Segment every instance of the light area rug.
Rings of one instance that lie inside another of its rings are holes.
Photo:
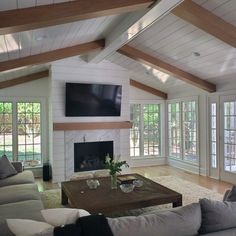
[[[183,198],[183,206],[194,202],[198,202],[202,198],[206,198],[214,200],[219,200],[220,202],[223,198],[223,195],[216,192],[200,186],[194,183],[182,179],[175,176],[162,176],[158,177],[152,178],[152,180],[164,186],[182,194]],[[58,208],[63,207],[60,202],[61,202],[61,194],[60,189],[56,189],[52,190],[48,190],[40,193],[45,209],[52,208]],[[165,204],[165,205],[149,207],[140,209],[132,210],[120,213],[116,213],[108,216],[113,217],[124,215],[137,215],[149,213],[154,213],[158,210],[172,207],[172,204]]]

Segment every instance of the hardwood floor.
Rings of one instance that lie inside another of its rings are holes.
[[[231,184],[221,181],[209,178],[210,177],[201,176],[176,168],[169,166],[165,165],[163,166],[159,166],[141,167],[131,168],[127,171],[125,172],[133,173],[137,173],[149,178],[154,178],[154,177],[171,175],[176,176],[180,178],[197,184],[201,186],[215,191],[222,194],[228,189],[232,187],[232,184]],[[36,179],[36,182],[40,191],[42,191],[59,188],[59,185],[54,183],[49,182],[45,182],[41,179]]]
[[[215,191],[222,194],[228,189],[232,187],[232,184],[217,180],[209,178],[209,177],[202,176],[185,171],[184,171],[180,169],[165,165],[166,166],[157,166],[145,167],[131,168],[131,171],[134,172],[141,174],[146,177],[151,178],[157,177],[160,176],[165,176],[170,175],[177,176],[182,179],[195,183],[201,186]]]

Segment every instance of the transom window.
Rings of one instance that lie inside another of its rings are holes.
[[[194,99],[193,101],[184,101],[172,102],[168,104],[168,132],[169,152],[169,156],[172,157],[192,162],[198,162],[198,154],[197,149],[198,145],[197,140],[198,142],[197,135],[198,135],[197,128],[197,103]]]
[[[131,104],[131,119],[133,123],[133,127],[130,131],[130,155],[134,157],[145,156],[161,156],[161,138],[160,115],[160,104]]]
[[[11,160],[23,162],[25,167],[42,166],[42,155],[41,148],[42,150],[41,135],[41,102],[0,102],[0,122],[1,120],[0,129],[0,153],[1,157],[4,153]]]

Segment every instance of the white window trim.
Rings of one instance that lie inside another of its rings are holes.
[[[160,122],[161,132],[160,143],[161,141],[160,149],[161,151],[160,156],[153,155],[149,156],[143,156],[145,155],[137,156],[130,156],[132,160],[141,160],[154,159],[158,159],[165,158],[166,156],[166,149],[165,151],[166,145],[165,147],[166,139],[166,130],[165,111],[166,107],[165,106],[165,101],[159,100],[130,100],[129,104],[140,104],[142,107],[142,105],[151,104],[160,104]],[[142,118],[140,123],[141,127],[141,133],[143,133],[143,120]],[[143,153],[143,143],[140,143],[140,152]],[[143,117],[143,111],[141,108],[141,117]]]
[[[181,113],[180,111],[180,116],[181,140],[181,158],[177,158],[169,155],[169,149],[167,148],[167,157],[181,162],[190,164],[196,166],[200,166],[200,152],[199,147],[200,149],[199,136],[199,97],[197,96],[193,96],[191,97],[187,97],[179,99],[175,99],[167,100],[166,104],[166,108],[167,120],[168,121],[168,106],[170,104],[178,102],[180,103]],[[192,162],[184,159],[183,146],[183,141],[184,141],[182,133],[182,124],[183,126],[182,119],[182,102],[188,102],[191,101],[196,101],[196,108],[197,106],[196,114],[196,118],[197,122],[196,125],[197,135],[197,139],[196,156],[198,157],[198,161],[196,162]],[[168,126],[168,122],[167,122],[166,126],[167,128],[167,144],[169,147],[169,139]]]
[[[15,134],[17,133],[16,112],[16,103],[21,102],[37,102],[41,103],[41,148],[42,161],[42,165],[35,167],[31,167],[34,168],[38,168],[43,166],[44,161],[48,154],[47,149],[47,144],[48,140],[46,130],[46,122],[47,120],[46,115],[42,115],[43,114],[47,114],[46,109],[46,99],[43,97],[0,97],[0,101],[7,102],[12,102],[13,104],[13,125],[12,130],[13,128],[13,134]],[[13,160],[16,161],[17,161],[17,152],[18,148],[17,135],[13,135]],[[27,167],[27,169],[31,169],[29,168]]]

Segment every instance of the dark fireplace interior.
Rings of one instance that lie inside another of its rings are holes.
[[[103,141],[99,142],[90,142],[78,143],[74,143],[74,172],[86,171],[93,170],[104,169],[105,167],[105,157],[106,157],[108,153],[110,157],[113,158],[113,141]]]

